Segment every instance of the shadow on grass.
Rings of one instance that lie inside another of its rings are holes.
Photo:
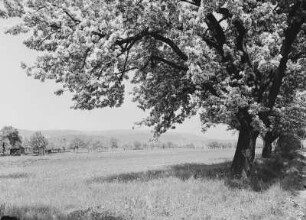
[[[39,220],[52,220],[56,219],[63,220],[124,220],[124,218],[122,217],[107,211],[100,211],[92,209],[80,210],[74,211],[70,213],[65,214],[54,208],[46,206],[27,206],[21,207],[0,205],[0,219],[3,220],[7,219],[30,220],[34,219]]]
[[[3,179],[25,179],[30,177],[30,174],[24,173],[12,173],[14,174],[0,175],[0,180]]]
[[[274,155],[272,158],[266,159],[259,159],[255,162],[254,166],[254,170],[253,174],[250,179],[253,188],[257,191],[263,190],[268,188],[275,183],[279,182],[281,187],[285,190],[289,191],[294,194],[298,191],[303,189],[302,176],[303,168],[305,165],[305,159],[303,155],[296,153],[292,153],[284,157],[278,154]]]
[[[92,183],[113,182],[121,182],[123,183],[135,181],[147,182],[152,180],[170,177],[174,177],[178,178],[182,180],[186,180],[190,178],[220,178],[225,177],[230,166],[230,162],[226,162],[222,163],[209,165],[205,164],[195,164],[191,163],[179,165],[170,166],[165,169],[159,170],[151,170],[143,172],[138,172],[124,173],[116,175],[97,177],[88,180],[87,183],[92,184]]]
[[[180,179],[184,181],[191,178],[200,179],[215,179],[224,181],[225,185],[232,189],[247,189],[259,192],[267,190],[274,184],[279,184],[285,190],[293,193],[303,188],[301,175],[300,175],[303,164],[301,158],[297,157],[288,159],[284,158],[275,157],[270,159],[257,159],[253,167],[253,174],[248,178],[237,179],[232,177],[230,173],[230,168],[231,162],[226,162],[214,164],[201,164],[193,163],[169,166],[164,169],[156,170],[151,170],[143,172],[138,172],[124,173],[116,175],[97,177],[87,180],[87,184],[107,183],[114,182],[125,183],[134,181],[145,182],[152,181],[150,180],[172,177]]]

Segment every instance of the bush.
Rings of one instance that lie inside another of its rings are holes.
[[[135,141],[133,144],[133,150],[142,150],[143,149],[142,145],[139,141]]]
[[[282,134],[278,139],[275,151],[283,157],[292,157],[295,153],[295,151],[302,148],[302,143],[300,138],[296,135],[289,133],[285,134]]]

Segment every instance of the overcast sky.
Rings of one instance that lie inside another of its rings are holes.
[[[43,83],[30,77],[26,76],[25,71],[21,69],[20,62],[32,63],[37,55],[36,52],[26,48],[22,43],[25,36],[14,36],[2,34],[8,25],[8,20],[0,21],[0,43],[1,47],[0,56],[0,98],[1,102],[0,109],[0,127],[7,125],[11,125],[17,128],[35,130],[60,129],[87,130],[102,130],[125,129],[132,129],[135,123],[145,117],[145,113],[136,107],[135,103],[131,102],[131,98],[127,94],[126,101],[122,107],[112,109],[108,108],[89,111],[69,109],[72,104],[70,93],[62,96],[55,96],[54,91],[61,86],[56,84],[52,81],[47,81]],[[177,128],[177,131],[200,134],[200,123],[197,116]],[[210,130],[205,136],[227,138],[233,134],[224,132],[224,127]]]

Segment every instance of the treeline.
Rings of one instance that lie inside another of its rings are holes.
[[[214,149],[212,150],[219,149],[230,149],[234,147],[235,146],[231,143],[225,142],[227,143],[223,142],[211,141],[213,142],[209,142],[207,145],[208,150],[209,149]]]
[[[105,138],[94,136],[96,137],[88,136],[74,136],[70,137],[59,137],[50,139],[49,148],[53,149],[62,148],[68,149],[71,151],[79,151],[83,150],[92,151],[104,151],[120,149],[123,150],[135,150],[156,149],[160,149],[183,148],[195,148],[195,144],[185,144],[179,145],[174,143],[170,141],[166,142],[160,142],[156,141],[152,142],[148,142],[134,141],[126,143],[122,143],[121,141],[116,138]]]
[[[48,141],[46,137],[44,137],[40,131],[36,132],[32,134],[30,138],[24,138],[20,136],[19,131],[15,128],[11,126],[4,126],[0,131],[0,153],[3,155],[12,155],[31,154],[29,153],[38,154],[45,154],[48,145]]]
[[[113,150],[134,150],[157,149],[186,148],[197,148],[193,143],[187,144],[177,144],[170,141],[164,143],[159,141],[149,142],[134,141],[126,143],[122,143],[116,138],[106,138],[99,136],[75,135],[52,137],[45,137],[42,132],[38,131],[33,133],[30,137],[22,137],[17,129],[11,126],[5,126],[0,131],[0,155],[10,155],[33,154],[43,155],[49,153],[57,153],[69,151],[77,152],[84,151],[90,152],[95,151],[97,152]]]
[[[160,141],[123,141],[114,137],[110,137],[83,135],[73,135],[53,136],[49,137],[38,131],[27,137],[22,137],[17,129],[11,126],[5,126],[0,131],[0,155],[10,155],[33,154],[37,154],[41,155],[49,153],[57,153],[69,151],[76,152],[98,152],[114,150],[135,150],[158,149],[188,148],[194,149],[199,148],[212,150],[217,149],[230,149],[234,147],[234,144],[229,142],[223,142],[213,141],[206,143],[199,143],[195,145],[194,143],[185,144],[180,144],[169,141],[162,142]]]

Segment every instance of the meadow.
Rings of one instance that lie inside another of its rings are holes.
[[[292,201],[293,192],[283,187],[280,182],[275,181],[265,188],[260,190],[255,190],[240,181],[228,180],[227,174],[234,151],[233,149],[219,150],[183,149],[171,149],[167,150],[121,151],[93,153],[69,153],[38,156],[0,157],[0,216],[6,215],[15,216],[21,219],[101,219],[117,220],[140,219],[251,219],[297,219],[300,215],[299,206]]]

